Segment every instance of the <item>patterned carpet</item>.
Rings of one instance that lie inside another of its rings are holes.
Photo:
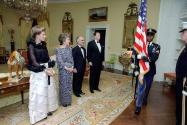
[[[60,106],[57,111],[53,113],[53,115],[42,121],[36,124],[37,125],[107,125],[111,123],[131,102],[133,99],[133,89],[131,86],[131,81],[130,77],[122,75],[106,72],[102,72],[100,86],[100,90],[101,88],[102,92],[97,92],[96,90],[94,94],[90,94],[88,87],[88,78],[84,78],[83,91],[87,94],[79,98],[73,96],[73,101],[72,106],[64,108],[65,107]],[[26,100],[26,103],[22,105],[21,103],[17,103],[0,109],[0,125],[29,125],[28,106],[28,100]]]

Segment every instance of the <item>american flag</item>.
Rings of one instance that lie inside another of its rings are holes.
[[[147,21],[146,14],[147,16],[147,11],[146,0],[141,0],[141,2],[138,18],[137,24],[136,31],[135,35],[134,48],[137,52],[137,53],[145,56],[148,57],[148,53],[147,48],[148,44],[146,40]],[[141,59],[139,60],[140,74],[144,74],[143,75],[149,71],[149,63],[147,62],[143,62],[145,61]]]

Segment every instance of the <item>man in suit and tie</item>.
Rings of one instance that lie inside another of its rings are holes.
[[[87,58],[90,68],[90,77],[89,81],[90,87],[90,92],[93,93],[94,93],[94,90],[96,90],[100,92],[101,92],[101,91],[98,86],[99,86],[100,74],[101,74],[102,66],[104,59],[104,48],[105,47],[101,46],[100,41],[100,33],[97,31],[95,31],[94,34],[94,38],[95,38],[94,40],[89,42],[87,48]]]
[[[73,57],[74,63],[74,67],[77,71],[77,72],[73,74],[73,91],[75,95],[75,96],[80,97],[82,97],[79,95],[83,95],[85,94],[82,90],[82,84],[85,71],[86,63],[86,49],[83,47],[85,42],[84,37],[80,36],[79,35],[76,39],[77,43],[77,47],[76,45],[72,50]]]

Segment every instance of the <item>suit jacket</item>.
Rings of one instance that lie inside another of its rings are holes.
[[[87,49],[87,58],[88,62],[92,62],[93,66],[100,67],[102,67],[102,63],[104,60],[104,46],[101,46],[101,52],[99,51],[99,47],[98,49],[96,42],[95,44],[95,40],[92,40],[94,41],[90,41],[88,44]]]
[[[74,68],[76,68],[78,73],[80,72],[84,72],[85,71],[86,63],[86,49],[82,47],[84,52],[84,58],[81,51],[81,49],[78,45],[72,49],[73,58],[74,62]]]
[[[156,66],[155,62],[156,62],[159,56],[160,52],[160,45],[156,44],[157,43],[152,43],[152,44],[148,46],[148,55],[150,68],[148,73],[145,74],[148,75],[154,76],[156,73]]]

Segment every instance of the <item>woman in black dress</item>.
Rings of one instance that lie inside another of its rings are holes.
[[[51,112],[56,110],[58,106],[57,96],[56,89],[53,77],[52,76],[54,75],[54,71],[50,68],[48,67],[54,67],[54,61],[50,61],[45,41],[46,36],[45,35],[45,29],[38,26],[36,26],[32,28],[31,33],[31,39],[28,43],[28,58],[29,62],[28,64],[28,68],[31,72],[30,81],[29,100],[29,113],[31,125],[47,117],[47,115],[51,115]]]

